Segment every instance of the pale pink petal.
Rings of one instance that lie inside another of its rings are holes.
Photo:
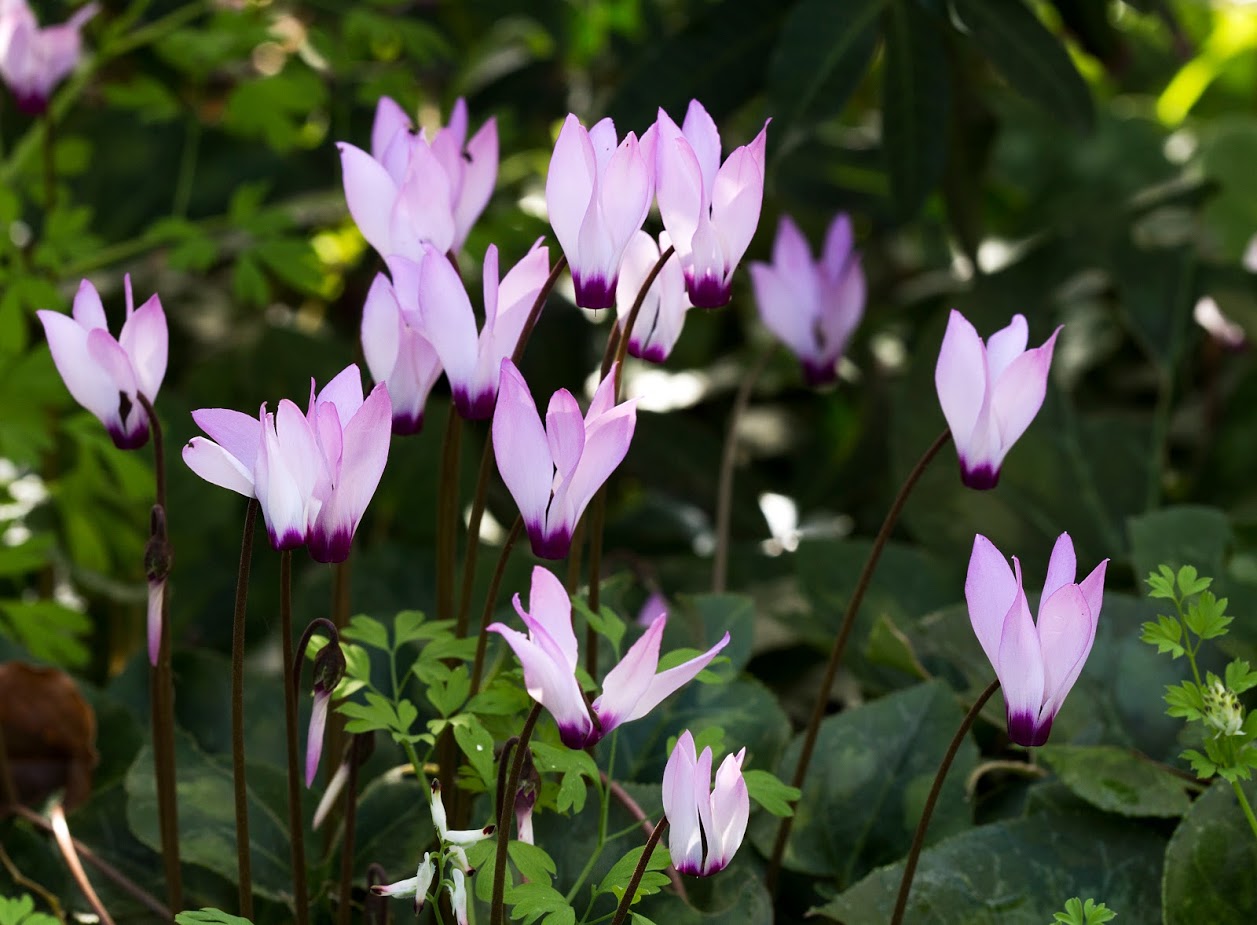
[[[490,118],[470,140],[467,144],[462,188],[455,205],[454,215],[456,230],[455,249],[460,248],[465,241],[468,233],[489,202],[496,184],[499,164],[498,138],[495,118]]]
[[[111,375],[92,358],[88,350],[88,330],[71,317],[50,310],[41,310],[36,313],[43,325],[54,363],[72,397],[81,405],[107,425],[109,421],[118,422],[118,390]]]
[[[361,339],[364,357],[372,377],[377,382],[389,380],[397,363],[400,348],[401,310],[388,277],[381,273],[376,275],[369,290],[364,304],[361,328]]]
[[[625,247],[634,233],[640,229],[650,207],[652,191],[649,172],[638,146],[637,138],[630,132],[610,159],[600,181],[598,191],[610,247],[606,267],[609,282],[618,274],[620,261]]]
[[[589,501],[627,454],[636,423],[636,402],[630,401],[624,403],[611,412],[602,416],[586,432],[584,449],[576,466],[568,479],[556,488],[547,524],[552,531],[561,526],[569,532],[574,529]]]
[[[692,240],[704,207],[701,170],[697,158],[688,141],[678,135],[670,137],[663,127],[666,114],[660,113],[660,135],[657,152],[656,195],[662,221],[684,265],[692,249]]]
[[[1012,361],[1025,352],[1028,338],[1028,327],[1025,317],[1017,313],[1005,328],[992,334],[986,342],[987,356],[987,372],[989,381],[995,383]]]
[[[257,418],[231,409],[212,408],[192,411],[193,420],[206,434],[229,454],[241,463],[245,470],[252,471],[262,436],[262,426]]]
[[[235,456],[218,444],[196,435],[182,449],[182,457],[186,465],[201,478],[211,483],[248,497],[254,497],[253,465],[246,466]]]
[[[736,149],[718,171],[712,193],[711,221],[720,230],[728,273],[741,261],[756,231],[762,206],[764,181],[763,168],[763,149],[766,143],[766,126],[750,145]]]
[[[671,862],[679,872],[694,875],[702,873],[703,857],[703,835],[699,817],[699,805],[695,798],[695,782],[697,775],[697,758],[695,745],[690,732],[686,730],[680,735],[665,767],[662,789],[663,808],[669,822],[669,849]]]
[[[371,137],[371,154],[378,161],[384,162],[385,153],[398,134],[412,132],[413,126],[411,120],[399,104],[385,95],[379,99],[374,118]]]
[[[961,458],[967,458],[979,415],[987,396],[986,361],[985,348],[974,327],[958,311],[952,310],[937,362],[935,374],[935,382],[940,404]]]
[[[151,665],[156,666],[158,660],[163,626],[163,601],[165,593],[165,580],[148,582],[147,610],[147,636],[148,652]]]
[[[534,303],[550,272],[548,248],[541,245],[540,238],[524,257],[507,272],[497,290],[497,308],[492,333],[492,342],[486,353],[496,372],[502,358],[513,355]]]
[[[422,266],[418,287],[418,299],[423,332],[435,349],[454,389],[468,392],[474,388],[478,354],[479,337],[473,308],[461,279],[448,260],[434,250],[428,250]]]
[[[965,593],[970,619],[975,633],[991,665],[998,671],[1000,646],[1006,618],[1015,601],[1020,590],[1018,582],[1006,559],[986,536],[976,535],[972,551],[965,586]]]
[[[1024,593],[1019,590],[1016,598],[1006,617],[1001,638],[996,672],[1002,686],[1006,706],[1009,736],[1018,744],[1038,744],[1040,710],[1043,702],[1045,675],[1038,633],[1029,612]]]
[[[545,431],[526,383],[522,376],[508,358],[502,361],[498,398],[492,425],[493,448],[499,471],[519,509],[531,538],[543,532],[554,473]]]
[[[618,363],[615,363],[599,384],[592,399],[586,414],[585,419],[587,429],[599,418],[608,413],[615,407],[616,385]]]
[[[523,668],[526,687],[530,697],[550,711],[559,726],[562,739],[570,747],[581,748],[594,730],[581,691],[574,674],[568,666],[558,662],[525,635],[500,623],[489,625],[488,630],[499,633],[511,647]]]
[[[815,334],[816,326],[814,301],[801,297],[801,291],[806,289],[798,275],[792,275],[776,265],[754,262],[748,267],[761,322],[800,359],[819,359]],[[811,274],[814,270],[810,267],[794,272]]]
[[[321,755],[329,702],[331,698],[331,692],[315,693],[308,731],[304,772],[305,784],[307,788],[311,786],[317,771]]]
[[[1065,585],[1074,583],[1076,575],[1076,560],[1072,540],[1068,533],[1062,533],[1054,545],[1049,561],[1046,579],[1040,598],[1040,606],[1050,598],[1057,590]]]
[[[527,623],[541,627],[557,648],[564,663],[574,672],[578,661],[578,645],[572,623],[570,598],[565,588],[553,573],[541,566],[534,566],[531,577],[528,612],[522,609],[518,594],[514,598],[514,604],[518,613]]]
[[[137,386],[134,371],[129,357],[120,345],[106,329],[94,328],[87,333],[87,352],[92,361],[107,373],[113,383],[115,392],[122,392],[130,396],[135,396]]]
[[[711,776],[713,755],[710,747],[706,747],[698,756],[692,782],[693,790],[691,798],[698,809],[699,821],[705,836],[707,858],[700,873],[706,876],[714,847],[713,836],[716,830],[711,803]]]
[[[395,253],[392,244],[392,214],[399,195],[398,186],[381,164],[363,150],[342,141],[338,145],[342,160],[344,191],[349,212],[366,240],[383,257]]]
[[[546,182],[546,202],[551,225],[569,262],[579,265],[579,243],[581,228],[593,197],[595,180],[595,155],[588,133],[574,115],[568,114],[553,151]]]
[[[704,872],[709,875],[723,869],[727,866],[743,840],[749,818],[750,807],[749,793],[740,768],[746,752],[744,748],[735,755],[727,755],[716,774],[714,786],[711,795],[711,810],[713,830],[708,836],[708,856]]]
[[[1102,608],[1104,584],[1108,559],[1104,559],[1093,570],[1079,585],[1086,600],[1091,617],[1093,635]]]
[[[336,409],[342,426],[351,419],[362,406],[364,400],[361,373],[356,364],[350,364],[339,373],[319,391],[317,398],[318,404],[331,403]]]
[[[159,297],[154,294],[124,322],[118,342],[130,359],[139,390],[150,402],[155,401],[167,368],[168,350],[168,332],[166,319]]]
[[[647,630],[629,649],[621,660],[604,678],[602,694],[593,702],[593,708],[599,719],[604,733],[621,724],[637,717],[633,715],[639,702],[647,693],[655,676],[663,633],[666,627],[666,615],[655,620]]]
[[[681,130],[692,147],[700,166],[704,201],[710,203],[720,163],[721,151],[721,139],[714,121],[702,105],[695,99],[690,102]]]
[[[772,265],[784,276],[803,275],[810,276],[814,274],[815,270],[809,243],[797,225],[789,215],[781,215],[772,253]]]
[[[574,397],[565,388],[553,393],[548,409],[546,420],[546,432],[550,455],[560,480],[564,479],[572,472],[581,456],[585,439],[585,425],[579,405]]]
[[[1039,715],[1042,721],[1051,721],[1081,672],[1094,640],[1094,624],[1083,593],[1077,585],[1069,584],[1060,588],[1040,605],[1037,627],[1044,674],[1042,707]]]
[[[997,466],[1008,450],[1029,426],[1041,407],[1045,397],[1054,344],[1060,328],[1043,345],[1026,352],[1015,358],[993,384],[990,401],[992,418],[999,437],[1000,451],[995,461]]]
[[[298,485],[289,468],[276,433],[274,416],[266,414],[264,406],[261,415],[263,437],[259,449],[254,471],[254,491],[259,503],[273,548],[281,551],[298,547],[305,542],[307,526],[305,514],[309,491]]]
[[[625,722],[641,718],[666,698],[696,677],[729,643],[730,635],[726,632],[718,642],[706,652],[653,676],[646,691],[637,701],[630,714],[621,721]]]
[[[389,223],[391,250],[382,253],[385,257],[390,253],[398,253],[416,259],[426,242],[442,255],[451,249],[455,233],[450,182],[445,170],[427,145],[418,143],[412,150],[405,178],[399,190]]]
[[[854,243],[852,226],[849,216],[845,213],[838,213],[828,228],[821,255],[820,265],[825,275],[833,281],[841,277],[851,258]]]
[[[92,283],[86,279],[81,281],[73,302],[72,314],[75,321],[81,326],[86,329],[98,328],[107,329],[106,315],[98,292]]]

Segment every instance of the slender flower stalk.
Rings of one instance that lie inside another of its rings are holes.
[[[454,616],[454,575],[458,521],[459,474],[459,461],[463,418],[458,413],[455,404],[451,401],[444,435],[438,483],[436,538],[436,603],[438,619],[449,619]]]
[[[621,925],[626,919],[651,857],[661,838],[664,830],[668,825],[668,816],[662,816],[652,831],[644,849],[643,853],[625,890],[613,919],[611,925]]]
[[[931,817],[947,775],[956,754],[981,710],[1000,685],[997,679],[991,683],[979,696],[966,715],[951,742],[937,771],[922,812],[905,865],[900,887],[890,925],[902,925],[912,883]]]
[[[506,920],[504,899],[507,856],[510,828],[510,817],[513,812],[513,801],[505,795],[516,793],[524,762],[523,752],[528,749],[528,744],[541,713],[542,705],[537,702],[528,714],[512,754],[512,762],[503,797],[499,799],[501,807],[497,825],[497,837],[490,915],[490,925],[504,925]]]
[[[352,736],[348,750],[348,778],[345,802],[344,823],[340,849],[341,857],[339,890],[338,925],[350,925],[352,904],[353,868],[355,845],[358,776],[359,768],[374,748],[374,733],[363,733]]]
[[[258,506],[256,499],[250,498],[246,508],[233,612],[231,706],[233,786],[238,870],[238,887],[241,916],[249,920],[253,917],[251,858],[244,744],[244,662],[248,589]]]
[[[793,787],[801,789],[805,780],[821,723],[824,717],[830,691],[861,605],[881,555],[911,492],[930,463],[950,439],[950,431],[943,431],[918,461],[901,486],[874,541],[846,608],[843,619],[829,656],[805,734],[792,782]],[[778,874],[792,827],[793,814],[780,822],[766,877],[766,885],[770,893],[775,893]]]
[[[309,908],[306,878],[304,840],[304,821],[302,817],[298,750],[297,715],[297,679],[293,670],[294,650],[292,636],[292,609],[291,588],[292,550],[282,550],[280,554],[280,613],[287,750],[287,782],[290,852],[297,925],[309,925]]]
[[[523,529],[523,517],[517,516],[504,544],[489,586],[481,618],[476,651],[471,676],[471,695],[479,691],[483,673],[483,668],[487,642],[488,622],[494,610],[506,565],[515,544]]]

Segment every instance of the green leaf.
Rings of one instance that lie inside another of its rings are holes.
[[[995,4],[982,0],[953,0],[953,8],[981,51],[1005,77],[1015,90],[1042,108],[1046,113],[1079,131],[1090,131],[1094,124],[1095,114],[1089,88],[1075,67],[1061,40],[1048,31],[1022,0],[1004,0]]]
[[[1160,877],[1164,840],[1140,823],[1098,813],[1058,812],[984,825],[942,841],[922,854],[903,921],[919,925],[1044,925],[1059,907],[1060,897],[1077,891],[1079,884],[1102,884],[1107,900],[1122,910],[1123,921],[1152,924],[1161,920],[1157,887]],[[884,925],[894,905],[903,871],[902,862],[881,868],[813,912],[849,925]]]
[[[1174,578],[1172,570],[1167,565],[1161,565],[1158,572],[1150,573],[1146,580],[1150,588],[1149,596],[1153,598],[1168,599],[1177,601],[1178,597],[1174,589]]]
[[[605,605],[601,607],[599,613],[595,614],[584,600],[580,598],[573,598],[573,609],[580,613],[598,634],[609,640],[614,650],[618,653],[620,649],[620,645],[626,630],[626,624],[615,612]]]
[[[1228,664],[1225,671],[1225,686],[1237,694],[1242,694],[1257,685],[1257,672],[1250,669],[1248,662],[1241,659],[1236,659]]]
[[[1167,686],[1164,699],[1168,706],[1167,715],[1193,720],[1202,719],[1207,709],[1205,701],[1200,689],[1194,682],[1184,681],[1177,685]]]
[[[28,895],[24,894],[16,898],[6,898],[0,897],[0,925],[59,925],[58,919],[52,916],[34,911],[34,900]]]
[[[522,877],[532,883],[543,883],[548,887],[551,883],[556,869],[555,862],[542,847],[513,840],[508,844],[508,855]]]
[[[786,869],[837,880],[840,886],[851,884],[874,867],[890,862],[906,854],[937,767],[964,715],[951,690],[939,681],[912,687],[825,719],[821,727],[812,761],[799,801],[784,862]],[[977,763],[978,752],[971,739],[965,739],[946,781],[928,834],[933,842],[972,825],[971,811],[965,798],[964,782]],[[765,855],[771,850],[778,824],[773,818],[760,817],[750,828],[756,844]],[[780,777],[791,780],[803,740],[797,736],[785,751],[777,768]]]
[[[1141,641],[1156,646],[1159,653],[1171,653],[1174,658],[1178,658],[1184,655],[1187,650],[1181,645],[1182,631],[1182,624],[1175,618],[1164,615],[1159,615],[1156,623],[1146,622],[1141,627]]]
[[[916,214],[942,175],[946,149],[946,129],[950,97],[949,79],[942,40],[943,24],[913,0],[889,0],[884,16],[885,52],[883,67],[883,108],[882,145],[896,216],[906,220]]]
[[[637,868],[645,850],[645,846],[639,846],[630,850],[616,862],[595,888],[594,894],[612,893],[617,902],[621,900],[634,872]],[[639,883],[633,902],[658,891],[669,882],[667,877],[660,872],[668,866],[670,859],[667,849],[661,844],[655,848],[646,864],[646,872]]]
[[[793,814],[791,802],[800,798],[801,791],[786,784],[775,775],[765,770],[752,769],[743,771],[743,777],[746,783],[750,798],[757,804],[773,815],[779,817],[786,817]]]
[[[125,83],[105,82],[102,87],[106,100],[113,106],[135,111],[141,123],[146,124],[169,121],[180,113],[180,101],[166,84],[155,77],[140,73],[133,76]]]
[[[1233,618],[1224,614],[1229,600],[1224,598],[1219,600],[1210,592],[1206,591],[1188,608],[1184,616],[1184,623],[1188,629],[1202,639],[1211,639],[1225,635]]]
[[[301,64],[291,64],[278,75],[236,83],[229,93],[223,115],[223,125],[229,131],[245,138],[264,140],[275,152],[284,153],[296,147],[311,147],[322,139],[322,132],[316,134],[305,131],[310,116],[327,101],[327,89],[320,77]]]
[[[494,756],[494,739],[474,715],[464,713],[451,719],[450,721],[457,744],[479,776],[486,789],[491,789],[495,783],[496,775]]]
[[[1177,582],[1182,599],[1195,595],[1207,589],[1212,584],[1212,578],[1199,576],[1196,568],[1190,565],[1185,565],[1180,568],[1177,577]]]
[[[85,614],[52,600],[0,600],[0,628],[28,649],[32,656],[40,660],[67,667],[81,667],[88,662],[89,652],[81,638],[91,629],[91,619]]]
[[[431,684],[427,689],[427,698],[443,717],[451,716],[465,703],[470,692],[470,676],[466,665],[459,665],[450,672],[445,680]]]
[[[215,908],[205,908],[197,911],[189,911],[176,914],[174,921],[178,925],[251,925],[251,920],[229,914]]]
[[[1181,816],[1189,810],[1191,802],[1181,780],[1155,764],[1126,750],[1112,746],[1090,746],[1046,745],[1037,750],[1043,761],[1057,773],[1063,783],[1075,794],[1097,808],[1125,816],[1170,817]]]
[[[386,652],[392,651],[389,641],[388,631],[382,623],[368,616],[359,614],[352,617],[349,626],[342,630],[341,635],[346,638],[380,650]]]
[[[430,624],[425,623],[426,619],[423,612],[414,610],[399,611],[394,620],[394,637],[398,648],[407,643],[429,638],[434,631]]]
[[[1240,925],[1257,921],[1257,882],[1252,875],[1257,866],[1257,840],[1245,820],[1232,786],[1219,781],[1198,799],[1173,834],[1166,849],[1162,893],[1165,925]],[[1242,787],[1251,805],[1257,799],[1257,787],[1250,784]]]
[[[575,914],[563,895],[551,886],[551,880],[548,875],[536,878],[529,877],[529,882],[513,886],[506,895],[506,900],[511,906],[510,920],[529,922],[544,916],[559,916],[555,922],[574,922]],[[514,849],[520,842],[512,842],[510,848]],[[549,872],[553,873],[553,865],[551,861]],[[564,918],[564,912],[570,914],[570,918]],[[534,847],[525,845],[525,849]]]
[[[832,3],[827,0],[803,0],[792,8],[784,23],[769,62],[767,82],[774,114],[783,127],[824,119],[841,111],[869,68],[878,39],[878,18],[887,0],[848,0],[840,16],[835,16]]]

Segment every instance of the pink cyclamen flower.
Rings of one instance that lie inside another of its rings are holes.
[[[866,285],[858,254],[854,249],[851,222],[846,214],[838,214],[829,227],[820,260],[814,262],[806,239],[790,216],[782,216],[774,246],[772,263],[751,262],[749,269],[761,320],[801,361],[806,382],[813,386],[828,383],[837,378],[837,364],[865,310]]]
[[[972,626],[1000,681],[1005,699],[1009,737],[1022,746],[1039,746],[1047,741],[1054,717],[1079,676],[1094,641],[1103,599],[1103,587],[1108,559],[1103,560],[1081,583],[1075,583],[1076,562],[1072,539],[1064,532],[1054,545],[1039,605],[1037,622],[1032,619],[1023,587],[1020,563],[1014,556],[1012,570],[1001,552],[984,536],[976,535],[964,589]]]
[[[395,102],[385,96],[378,104],[372,135],[371,154],[347,143],[340,143],[346,201],[351,214],[365,238],[382,257],[400,254],[418,260],[423,243],[429,243],[443,253],[460,250],[470,229],[487,204],[496,181],[498,162],[498,143],[495,119],[491,119],[467,142],[468,117],[464,100],[457,100],[448,125],[428,139],[415,131],[412,122]]]
[[[484,326],[478,333],[475,312],[458,273],[444,256],[429,246],[420,264],[400,257],[388,261],[403,313],[411,313],[439,356],[452,390],[455,407],[466,420],[483,420],[492,416],[497,399],[500,363],[514,352],[533,305],[549,273],[548,248],[538,243],[499,281],[498,249],[491,244],[486,251],[483,269]]]
[[[371,892],[376,895],[402,898],[413,897],[414,911],[418,914],[425,904],[429,890],[437,872],[439,861],[431,856],[431,852],[425,852],[414,877],[401,880],[391,884],[371,886]]]
[[[692,735],[687,729],[679,737],[665,768],[662,787],[663,808],[670,825],[669,850],[671,859],[678,872],[698,876],[708,876],[726,868],[741,843],[749,820],[749,793],[741,770],[746,748],[725,758],[716,774],[714,789],[711,780],[713,754],[709,746],[698,756]]]
[[[364,401],[358,367],[350,365],[317,394],[312,380],[309,410],[304,416],[294,403],[284,398],[273,415],[263,405],[257,419],[229,409],[200,409],[192,417],[211,439],[195,437],[183,449],[184,462],[205,480],[259,501],[272,545],[278,551],[308,544],[311,556],[321,562],[340,562],[348,558],[352,537],[379,482],[388,454],[392,412],[387,387],[381,382]]]
[[[644,298],[629,338],[627,352],[632,356],[656,363],[662,363],[670,353],[681,333],[686,313],[690,306],[679,259],[674,253],[665,263]],[[642,230],[634,234],[625,252],[616,293],[617,317],[624,323],[647,277],[671,243],[665,231],[660,234],[658,243]]]
[[[156,294],[135,310],[129,276],[125,279],[126,319],[117,340],[109,333],[100,296],[91,282],[83,280],[74,299],[72,317],[48,310],[37,311],[45,330],[54,363],[75,400],[100,420],[119,449],[135,449],[147,443],[150,422],[138,396],[154,403],[166,371],[168,352],[168,328],[160,300]]]
[[[653,167],[648,156],[651,144],[630,131],[618,145],[614,123],[607,117],[587,131],[574,115],[568,114],[550,160],[546,186],[546,201],[551,224],[568,260],[574,282],[577,304],[590,310],[613,307],[622,257],[632,235],[640,229],[650,208],[653,191]]]
[[[411,306],[411,311],[405,311],[389,278],[378,273],[365,300],[361,330],[362,347],[367,366],[374,380],[387,384],[392,405],[392,430],[395,435],[411,435],[421,431],[426,401],[442,370],[439,357],[419,325],[417,305]]]
[[[521,513],[535,556],[558,560],[567,555],[577,523],[594,494],[625,457],[635,428],[637,403],[632,400],[615,405],[615,367],[600,384],[584,417],[575,398],[565,388],[553,393],[543,425],[525,380],[509,358],[502,360],[498,402],[492,425],[493,446],[498,468]]]
[[[711,650],[658,674],[659,650],[668,616],[661,614],[604,679],[600,696],[587,706],[576,676],[579,654],[571,617],[571,602],[562,584],[553,574],[538,565],[533,569],[528,612],[524,610],[518,593],[512,603],[528,629],[527,636],[499,622],[488,627],[503,636],[521,662],[529,695],[548,710],[558,724],[562,741],[570,748],[582,748],[595,743],[617,726],[643,717],[660,702],[697,676],[730,641],[728,632]]]
[[[83,6],[64,24],[40,29],[31,9],[24,0],[0,0],[0,76],[14,95],[19,108],[28,114],[39,115],[45,111],[53,90],[77,65],[82,53],[80,30],[100,9],[95,2]]]
[[[764,184],[767,123],[751,144],[735,149],[721,166],[721,138],[714,122],[698,100],[692,100],[681,128],[660,108],[657,121],[656,158],[657,198],[661,217],[680,259],[691,301],[695,307],[716,308],[729,303],[732,275],[755,233],[761,210]]]
[[[1007,327],[993,334],[984,344],[971,323],[953,309],[941,347],[935,374],[937,394],[959,455],[962,481],[968,488],[988,489],[996,486],[1005,455],[1030,424],[1043,403],[1054,346],[1060,327],[1038,348],[1027,350],[1028,327],[1025,317],[1017,313]]]

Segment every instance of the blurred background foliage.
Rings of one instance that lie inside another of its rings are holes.
[[[766,260],[779,215],[790,213],[816,243],[836,210],[852,214],[870,285],[867,314],[832,389],[805,389],[793,358],[774,351],[738,432],[731,585],[756,603],[747,670],[776,693],[758,713],[762,766],[771,766],[815,690],[815,677],[873,534],[899,481],[943,426],[931,379],[948,308],[961,309],[985,335],[1024,312],[1035,344],[1063,324],[1047,403],[990,493],[963,490],[946,455],[918,487],[865,607],[839,700],[848,705],[894,690],[883,712],[936,710],[950,729],[954,704],[924,677],[976,692],[989,676],[958,605],[973,534],[980,531],[1041,576],[1055,535],[1070,531],[1083,567],[1112,558],[1100,643],[1052,741],[1133,746],[1166,760],[1181,748],[1155,701],[1175,672],[1136,642],[1144,574],[1160,562],[1194,562],[1231,600],[1233,654],[1257,656],[1257,372],[1250,349],[1229,349],[1192,320],[1206,295],[1251,339],[1257,337],[1257,281],[1242,261],[1257,223],[1257,4],[1198,0],[793,0],[475,0],[107,1],[85,32],[89,56],[54,98],[51,122],[29,120],[5,101],[0,117],[0,648],[71,668],[102,690],[102,738],[113,729],[112,788],[140,746],[133,717],[143,717],[142,556],[152,492],[151,454],[116,452],[95,420],[74,405],[54,371],[33,311],[67,307],[81,277],[96,281],[116,324],[127,272],[140,299],[159,291],[171,323],[171,361],[159,402],[171,464],[172,602],[182,711],[222,693],[243,500],[197,481],[175,455],[195,430],[188,411],[209,405],[245,409],[306,393],[354,359],[362,301],[379,264],[345,213],[336,140],[367,144],[375,101],[386,93],[431,126],[466,96],[473,125],[497,117],[503,162],[495,196],[459,260],[473,292],[489,242],[513,262],[546,230],[543,189],[549,150],[567,111],[641,133],[661,106],[678,119],[696,96],[720,123],[728,151],[770,118],[766,204],[750,257]],[[642,397],[635,445],[613,482],[607,545],[610,566],[632,573],[616,598],[630,611],[655,587],[674,598],[709,588],[715,482],[733,391],[761,352],[773,349],[741,272],[730,309],[693,313],[666,367],[629,370],[630,391]],[[381,616],[431,606],[434,499],[446,385],[434,393],[423,434],[394,441],[389,468],[360,532],[352,579],[354,608]],[[609,319],[578,311],[559,287],[523,362],[535,395],[583,385],[601,354]],[[790,869],[831,878],[831,895],[904,851],[907,833],[839,858],[805,822]],[[251,601],[253,665],[262,674],[273,666],[277,563],[259,553]],[[1066,814],[1077,809],[1019,779],[985,790],[978,817]],[[309,562],[298,569],[300,616],[325,614],[331,572]],[[85,832],[112,833],[123,809],[100,800],[80,812]],[[866,880],[856,898],[825,907],[851,923],[880,887]],[[205,738],[179,747],[216,753],[227,746],[184,711],[180,721]],[[468,493],[485,428],[470,428],[462,457]],[[510,498],[495,484],[489,507],[498,524],[514,517]],[[70,3],[34,3],[43,23],[65,19]],[[504,588],[521,589],[528,556],[518,553]],[[279,764],[273,745],[255,729],[258,762]],[[1156,896],[1133,882],[1131,903]]]

